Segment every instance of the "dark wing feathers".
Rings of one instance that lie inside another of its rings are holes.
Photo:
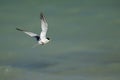
[[[16,30],[21,31],[30,36],[31,37],[37,38],[36,39],[38,42],[40,39],[40,37],[36,34],[35,33],[26,31],[18,28],[16,28]]]
[[[43,13],[40,13],[40,19],[44,21],[45,22],[46,22],[45,15],[44,17]]]
[[[24,31],[24,30],[17,28],[15,29],[19,31]]]

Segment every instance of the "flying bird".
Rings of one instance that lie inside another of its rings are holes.
[[[20,29],[21,28],[16,28],[16,30],[21,31],[23,32],[31,37],[32,37],[36,39],[38,43],[37,45],[41,44],[42,45],[43,45],[49,42],[50,40],[50,38],[48,37],[46,37],[47,29],[48,31],[48,25],[45,17],[42,12],[41,14],[40,12],[40,16],[41,26],[41,31],[40,35],[39,35],[35,33],[24,30]]]

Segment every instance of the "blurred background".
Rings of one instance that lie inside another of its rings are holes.
[[[0,80],[119,80],[120,78],[120,0],[0,0]],[[26,30],[34,32],[39,34],[41,30],[40,25],[40,12],[43,12],[47,19],[47,21],[49,26],[48,35],[51,39],[50,43],[43,46],[41,45],[37,47],[33,48],[33,45],[37,43],[36,40],[31,38],[22,32],[16,31],[16,27]]]

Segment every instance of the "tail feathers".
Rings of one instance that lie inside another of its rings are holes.
[[[15,29],[19,31],[24,31],[24,30],[17,28]]]
[[[38,46],[39,44],[38,43],[32,46],[34,47],[31,48],[34,48]]]

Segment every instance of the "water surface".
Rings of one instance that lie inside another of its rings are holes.
[[[120,1],[116,0],[90,0],[92,1],[86,0],[50,0],[52,1],[46,0],[19,0],[21,1],[15,0],[0,0],[0,37],[1,35],[0,42],[0,80],[119,80],[120,70],[120,5]],[[47,36],[50,36],[51,42],[43,46],[39,46],[35,48],[31,48],[36,43],[35,39],[32,39],[28,36],[23,33],[16,31],[15,28],[18,27],[26,30],[35,32],[39,34],[40,30],[41,30],[40,26],[40,22],[39,15],[41,11],[46,15],[49,26],[49,30]]]

